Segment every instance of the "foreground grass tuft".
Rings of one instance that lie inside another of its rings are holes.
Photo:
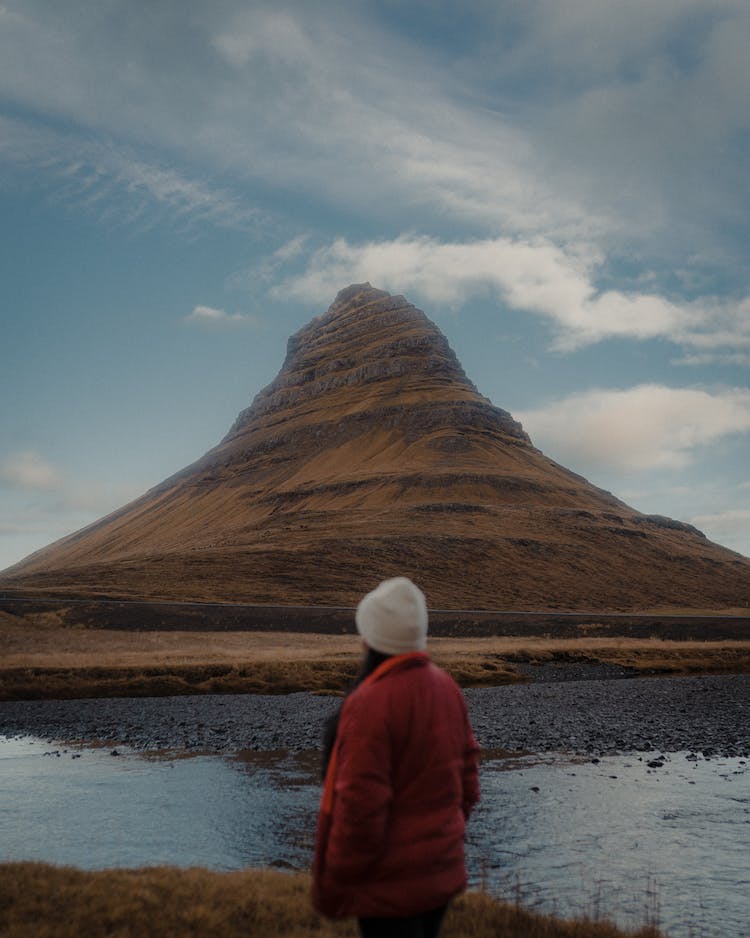
[[[105,935],[115,938],[191,938],[220,935],[224,938],[307,938],[355,938],[358,933],[353,921],[332,923],[316,916],[309,901],[310,880],[307,874],[287,874],[262,869],[219,874],[202,869],[153,868],[89,872],[37,863],[10,863],[0,865],[0,934],[5,938],[98,938]],[[447,938],[590,938],[661,938],[658,930],[647,926],[635,932],[625,932],[606,922],[564,921],[524,911],[511,904],[501,903],[482,893],[470,893],[456,901],[450,910],[443,930]]]

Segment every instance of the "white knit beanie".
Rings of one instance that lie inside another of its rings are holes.
[[[355,619],[357,630],[369,647],[384,654],[395,655],[424,649],[426,645],[428,618],[425,596],[419,588],[406,577],[397,577],[382,582],[361,600],[356,610]]]

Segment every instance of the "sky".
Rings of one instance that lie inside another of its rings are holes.
[[[362,281],[405,296],[439,325],[480,392],[514,415],[547,455],[641,510],[690,522],[721,544],[750,556],[750,64],[750,5],[744,0],[333,0],[212,0],[0,0],[0,568],[119,507],[203,454],[223,437],[237,415],[282,367],[287,337],[327,308],[341,288]]]

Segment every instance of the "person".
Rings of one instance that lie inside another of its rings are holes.
[[[449,901],[466,887],[464,840],[466,822],[479,797],[478,750],[461,691],[449,675],[432,663],[425,650],[428,622],[426,600],[420,589],[405,576],[386,580],[361,600],[355,614],[356,627],[364,642],[363,666],[358,679],[330,726],[324,752],[325,781],[318,819],[313,876],[313,901],[317,912],[331,918],[357,917],[362,938],[436,938]]]

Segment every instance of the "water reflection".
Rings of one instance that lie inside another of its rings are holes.
[[[522,900],[525,905],[566,915],[600,913],[628,926],[642,925],[645,915],[658,909],[660,922],[671,936],[744,937],[750,914],[750,769],[744,760],[691,760],[683,753],[670,755],[658,769],[647,765],[654,755],[603,758],[599,763],[575,762],[565,758],[487,759],[482,766],[483,799],[470,826],[467,849],[472,884],[485,881],[494,893]],[[34,740],[0,740],[0,859],[36,859],[88,868],[160,864],[199,865],[222,870],[252,866],[309,867],[319,793],[317,754],[245,753],[233,758],[168,754],[146,758],[122,750],[56,749]]]

